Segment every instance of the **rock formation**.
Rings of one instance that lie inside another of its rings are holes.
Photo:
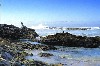
[[[89,37],[83,36],[85,37],[73,35],[69,33],[57,33],[54,35],[49,35],[45,37],[42,38],[41,43],[43,43],[49,45],[57,45],[62,46],[75,47],[81,47],[92,48],[99,47],[100,43],[100,37]]]
[[[22,27],[20,28],[13,25],[1,24],[0,25],[0,37],[2,38],[15,40],[16,39],[33,39],[37,37],[38,35],[35,31],[34,29],[27,28],[27,27],[23,25],[23,23],[21,23],[22,25]]]

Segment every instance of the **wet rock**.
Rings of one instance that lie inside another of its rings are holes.
[[[0,60],[0,66],[10,66],[10,63],[7,61],[6,60],[2,60],[1,62]]]
[[[25,66],[49,66],[49,65],[43,62],[39,61],[30,60],[26,60],[23,62]]]
[[[53,56],[53,54],[47,53],[39,53],[38,55],[41,57],[48,57]]]
[[[1,57],[7,60],[11,60],[13,58],[10,54],[6,52],[2,52],[1,55]]]
[[[16,62],[12,65],[15,66],[22,66],[20,62]]]
[[[44,45],[34,44],[33,44],[21,42],[13,42],[9,44],[4,44],[6,43],[2,44],[1,42],[0,47],[0,66],[49,66],[49,65],[43,62],[39,61],[29,61],[24,58],[29,55],[28,54],[28,53],[25,52],[25,49],[30,49],[28,50],[32,49],[30,50],[34,49],[43,50],[47,51],[45,50],[50,50],[57,49],[53,46]],[[42,56],[49,57],[54,55],[47,53],[48,54],[43,54],[40,56],[44,57]],[[33,55],[32,53],[31,55]]]
[[[52,66],[63,66],[63,64],[52,64],[54,65],[49,65]]]
[[[33,56],[32,52],[31,54],[28,55]]]
[[[35,44],[37,45],[33,45],[35,49],[40,49],[45,51],[48,50],[56,50],[57,48],[53,46],[47,45],[43,45]]]
[[[69,33],[57,33],[54,35],[49,35],[45,37],[42,38],[41,43],[49,45],[54,45],[52,46],[56,45],[61,46],[76,47],[80,47],[91,48],[95,48],[100,46],[100,37],[88,37],[84,36],[83,38],[83,36],[79,36],[73,35]]]
[[[47,50],[56,50],[57,48],[53,46],[47,45],[45,45],[35,44],[26,43],[22,45],[23,50],[24,49],[28,49],[32,50],[33,49],[42,50],[46,51]]]
[[[34,61],[35,66],[49,66],[44,63],[40,61]]]

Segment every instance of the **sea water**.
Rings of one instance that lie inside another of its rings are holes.
[[[62,33],[64,31],[64,32],[68,32],[75,35],[78,35],[91,37],[100,36],[100,29],[91,30],[59,30],[47,29],[36,29],[36,32],[41,36],[45,36],[58,33]]]
[[[55,50],[50,50],[46,51],[40,50],[36,50],[28,51],[28,53],[33,53],[33,56],[27,56],[28,59],[32,59],[44,62],[49,64],[53,64],[60,63],[64,65],[62,66],[90,66],[88,65],[93,66],[100,66],[100,48],[90,48],[76,47],[69,47],[59,46],[55,46],[59,49]],[[36,32],[41,36],[45,36],[53,34],[60,33],[64,31],[64,32],[68,32],[75,35],[87,36],[90,37],[100,36],[100,29],[90,30],[59,30],[45,29],[37,29]],[[38,54],[42,52],[43,53],[50,53],[54,55],[55,56],[47,57],[40,57]],[[32,42],[31,42],[31,43],[35,44]]]

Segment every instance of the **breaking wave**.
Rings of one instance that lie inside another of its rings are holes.
[[[36,29],[46,29],[46,27],[49,27],[42,24],[38,24],[40,25],[33,26],[29,28]]]
[[[37,24],[39,25],[32,26],[29,28],[36,29],[47,29],[60,30],[85,30],[83,29],[88,30],[95,30],[100,29],[100,27],[52,27],[41,24]]]

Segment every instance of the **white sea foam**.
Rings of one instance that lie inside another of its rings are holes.
[[[91,27],[91,30],[100,29],[100,27]]]
[[[37,24],[39,25],[32,26],[29,28],[36,29],[47,29],[60,30],[64,30],[71,29],[69,30],[73,29],[71,30],[76,29],[79,30],[77,28],[81,29],[85,29],[84,28],[88,30],[93,30],[100,29],[100,27],[52,27],[41,24]]]
[[[35,29],[46,29],[46,27],[49,27],[42,24],[38,24],[40,25],[30,27],[30,28]]]

